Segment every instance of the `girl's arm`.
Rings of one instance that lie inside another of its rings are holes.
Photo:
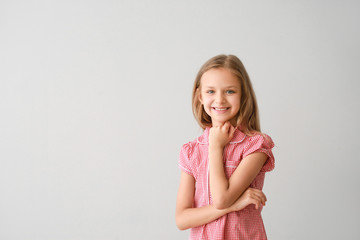
[[[265,205],[266,197],[261,190],[256,189],[252,188],[248,188],[232,206],[228,208],[224,209],[216,209],[214,206],[210,205],[198,208],[193,208],[192,204],[195,191],[195,181],[193,177],[185,172],[181,172],[181,176],[180,185],[177,198],[176,209],[176,224],[180,230],[184,230],[190,228],[197,227],[206,224],[215,220],[224,215],[233,211],[238,211],[244,208],[250,204],[255,204],[257,210],[261,205]]]
[[[210,205],[198,208],[193,208],[193,202],[195,190],[195,179],[190,175],[184,172],[181,172],[180,184],[177,197],[176,208],[176,223],[179,229],[182,230],[195,227],[200,226],[215,220],[224,215],[232,211],[230,208],[220,210]]]
[[[231,176],[229,180],[226,177],[224,169],[223,156],[223,151],[225,146],[231,139],[235,129],[229,123],[225,123],[224,125],[211,128],[210,132],[209,147],[210,175],[210,189],[214,205],[218,209],[225,209],[232,205],[243,193],[255,178],[262,168],[268,157],[266,154],[260,152],[251,154],[244,158]]]

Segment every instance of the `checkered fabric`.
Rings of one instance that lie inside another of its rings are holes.
[[[210,240],[234,240],[243,239],[260,240],[267,239],[261,215],[262,207],[256,210],[254,205],[248,205],[245,209],[225,215],[210,223],[194,228],[190,230],[190,239],[197,240],[203,239]],[[200,207],[212,204],[212,202],[209,185],[208,144],[209,128],[206,128],[203,134],[193,141],[183,145],[180,153],[179,166],[181,170],[194,177],[196,182],[193,207]],[[257,134],[253,136],[248,136],[236,129],[233,139],[225,146],[224,153],[224,165],[227,178],[229,178],[244,157],[252,153],[257,152],[262,152],[268,155],[268,159],[257,176],[251,184],[250,187],[259,189],[263,188],[265,172],[273,170],[275,161],[271,149],[275,146],[272,140],[267,134]]]

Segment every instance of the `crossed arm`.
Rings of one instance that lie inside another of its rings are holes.
[[[210,181],[210,190],[212,197],[214,206],[218,209],[224,209],[232,205],[242,194],[248,187],[260,171],[267,159],[267,155],[260,152],[253,153],[244,158],[231,176],[229,180],[226,178],[223,161],[223,151],[226,144],[232,139],[235,129],[228,121],[226,123],[220,126],[215,126],[210,129],[209,140],[209,153],[210,175],[209,173]]]
[[[226,209],[217,209],[212,205],[208,205],[203,207],[197,208],[193,208],[193,200],[195,192],[195,179],[190,175],[182,171],[181,176],[176,205],[176,224],[180,230],[185,230],[189,228],[200,226],[213,221],[222,216],[234,210],[230,207]]]
[[[190,175],[184,172],[181,173],[180,185],[179,187],[176,206],[176,223],[179,229],[182,230],[199,226],[209,223],[226,214],[234,211],[238,211],[250,204],[255,204],[256,209],[261,205],[265,205],[266,197],[261,190],[249,188],[249,186],[261,169],[267,158],[264,153],[253,153],[244,158],[232,175],[229,180],[226,178],[223,163],[223,151],[224,147],[230,140],[234,131],[229,125],[224,125],[220,128],[213,127],[210,132],[209,145],[210,177],[210,189],[213,201],[213,204],[198,208],[193,208],[193,202],[195,191],[195,179]]]

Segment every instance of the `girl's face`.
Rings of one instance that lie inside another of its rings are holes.
[[[221,125],[228,120],[234,126],[236,126],[237,117],[240,107],[240,84],[236,76],[226,69],[222,68],[215,68],[207,71],[202,75],[200,85],[200,101],[203,105],[206,113],[211,117],[213,127],[214,126]]]

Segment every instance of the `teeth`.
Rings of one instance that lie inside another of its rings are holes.
[[[228,109],[226,108],[214,108],[215,110],[222,111]]]

